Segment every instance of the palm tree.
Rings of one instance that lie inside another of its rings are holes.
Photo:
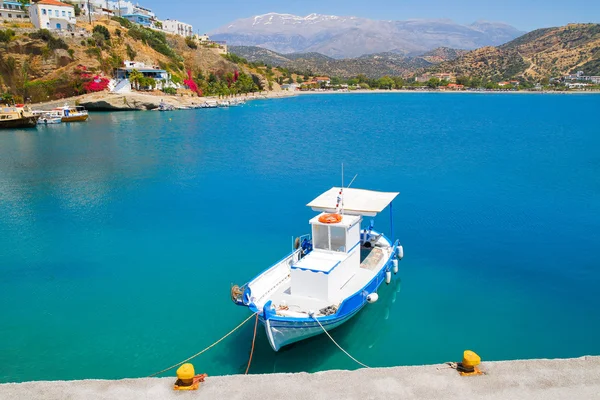
[[[142,81],[143,81],[144,75],[135,69],[131,70],[129,74],[129,78],[128,78],[133,87],[134,87],[139,90],[139,86]]]

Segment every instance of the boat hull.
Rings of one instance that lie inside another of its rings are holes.
[[[385,280],[385,274],[389,269],[396,252],[394,250],[391,255],[379,272],[375,275],[373,279],[359,291],[346,299],[342,302],[336,314],[329,316],[316,317],[323,327],[323,329],[313,318],[294,318],[274,316],[265,318],[265,312],[259,314],[259,319],[264,326],[268,340],[273,350],[278,351],[283,347],[299,341],[304,340],[322,333],[324,328],[328,331],[337,328],[349,320],[359,312],[367,303],[367,296],[372,293],[376,292],[381,285]]]
[[[62,122],[82,122],[87,120],[88,119],[88,115],[82,115],[78,116],[66,116],[61,118]]]
[[[6,129],[27,128],[31,128],[36,127],[37,123],[37,116],[32,116],[30,117],[26,117],[15,119],[9,119],[0,121],[0,129]]]
[[[59,117],[57,118],[42,118],[38,119],[37,124],[40,125],[58,124],[62,123],[62,119]]]

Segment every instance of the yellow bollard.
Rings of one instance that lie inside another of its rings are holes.
[[[470,350],[466,350],[463,354],[463,358],[461,362],[457,364],[457,369],[461,376],[467,376],[480,375],[484,373],[479,370],[478,366],[481,362],[480,356],[474,352]]]
[[[178,368],[176,372],[178,378],[174,385],[174,390],[196,390],[199,388],[200,382],[204,382],[204,380],[208,375],[204,374],[195,375],[194,366],[190,363],[185,363]]]

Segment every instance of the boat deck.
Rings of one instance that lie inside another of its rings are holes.
[[[361,264],[358,270],[340,289],[336,296],[330,300],[293,295],[291,288],[291,277],[286,278],[270,297],[272,303],[277,310],[277,314],[283,316],[306,318],[310,311],[315,311],[318,315],[322,315],[319,311],[327,307],[334,306],[338,308],[342,301],[363,288],[375,275],[387,260],[391,254],[391,247],[381,247],[377,246],[370,248],[361,248]]]

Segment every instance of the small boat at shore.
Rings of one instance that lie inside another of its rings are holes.
[[[230,107],[231,103],[228,101],[222,101],[218,102],[218,107],[221,108],[226,108]]]
[[[62,107],[58,107],[51,110],[59,116],[60,116],[62,122],[82,122],[87,120],[89,116],[87,110],[82,106],[78,106],[72,107],[66,104]]]
[[[38,117],[37,124],[40,125],[58,124],[62,123],[62,118],[60,114],[56,112],[44,112],[46,113],[41,113]]]
[[[30,107],[22,104],[18,104],[13,106],[5,105],[0,108],[0,129],[19,128],[27,128],[36,127],[38,117],[34,115]]]
[[[373,217],[389,206],[392,221],[392,202],[398,193],[334,187],[319,196],[308,204],[311,209],[321,213],[309,221],[311,234],[300,236],[295,240],[292,252],[244,285],[232,287],[231,296],[235,304],[246,307],[258,315],[259,320],[264,326],[270,346],[276,351],[287,345],[300,341],[338,327],[356,315],[367,304],[378,300],[377,291],[383,282],[390,283],[392,273],[398,272],[398,262],[403,256],[403,249],[398,240],[393,241],[383,234],[373,229],[373,221],[361,228],[364,216]],[[390,223],[390,233],[393,238],[393,223]]]
[[[204,102],[201,107],[204,108],[217,108],[218,106],[218,105],[217,101],[213,100],[208,100]]]

